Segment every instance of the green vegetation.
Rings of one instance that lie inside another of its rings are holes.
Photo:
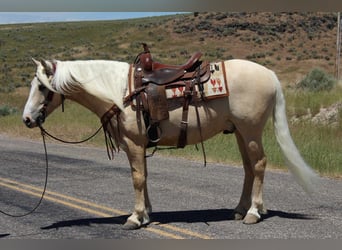
[[[21,121],[21,115],[28,93],[29,84],[34,74],[34,68],[30,57],[65,60],[107,59],[132,62],[141,49],[140,42],[145,42],[150,45],[155,60],[167,63],[182,63],[196,51],[202,51],[204,60],[215,60],[237,58],[245,58],[265,65],[276,71],[277,75],[284,84],[289,86],[284,88],[287,105],[288,118],[306,115],[309,109],[312,115],[318,114],[321,107],[326,107],[341,101],[342,89],[331,81],[330,73],[334,72],[333,56],[335,52],[336,36],[334,32],[336,21],[336,14],[332,13],[199,13],[195,15],[191,14],[118,21],[25,24],[17,25],[0,25],[0,133],[38,139],[40,135],[39,129],[28,130]],[[305,160],[321,173],[333,176],[342,176],[342,155],[339,151],[342,147],[342,127],[340,118],[336,127],[331,127],[316,125],[309,121],[303,121],[290,125],[290,130],[294,140]],[[65,114],[58,109],[46,120],[45,127],[56,135],[69,140],[83,139],[95,131],[100,125],[99,119],[79,105],[67,101]],[[241,159],[234,136],[220,134],[205,142],[208,162],[231,163],[241,165]],[[274,135],[272,120],[267,123],[263,139],[269,165],[283,169],[284,162]],[[180,156],[201,161],[202,153],[193,146],[188,146],[183,150],[163,150],[158,153],[174,156]],[[103,133],[89,143],[93,145],[104,147]],[[304,79],[297,84],[299,77]]]
[[[17,109],[12,107],[8,105],[1,105],[0,108],[0,117],[2,116],[6,116],[17,113],[18,111]]]
[[[342,123],[340,118],[338,125],[334,127],[329,127],[321,125],[314,125],[311,121],[306,121],[296,124],[289,123],[291,134],[296,144],[304,159],[316,170],[320,173],[331,176],[341,176],[342,170],[342,156],[341,152],[342,144]],[[304,114],[309,108],[313,114],[316,114],[321,106],[328,106],[341,100],[342,92],[342,88],[335,88],[333,91],[324,93],[320,92],[308,92],[288,90],[284,92],[287,100],[287,109],[288,117]],[[241,164],[241,158],[234,135],[226,135],[220,134],[205,142],[206,153],[209,161],[225,163],[236,163]],[[284,168],[285,163],[275,138],[272,118],[267,123],[264,133],[263,140],[265,151],[267,155],[269,167]],[[195,146],[187,146],[184,150],[166,151],[168,152],[161,151],[161,153],[172,156],[176,156],[180,155],[192,159],[201,160],[202,154],[201,150],[196,150]]]
[[[338,126],[333,127],[329,127],[312,124],[310,121],[304,121],[297,124],[289,124],[292,136],[297,146],[305,160],[313,167],[322,174],[332,176],[341,176],[342,168],[342,154],[339,152],[342,147],[342,123],[340,118]],[[80,140],[85,138],[94,132],[100,125],[99,119],[89,111],[75,103],[66,100],[65,112],[63,114],[59,108],[47,119],[44,127],[56,135],[68,140]],[[288,117],[304,115],[309,108],[313,114],[318,113],[321,106],[328,106],[341,100],[342,92],[341,88],[335,87],[332,91],[327,92],[314,92],[300,91],[292,89],[285,89],[285,97],[287,101],[287,109]],[[226,135],[220,134],[205,142],[205,146],[207,157],[209,162],[215,162],[235,164],[241,165],[241,158],[234,135]],[[21,121],[21,112],[17,112],[0,118],[1,133],[11,134],[17,136],[27,137],[39,139],[40,135],[39,129],[28,130]],[[284,163],[282,155],[276,141],[273,128],[272,119],[270,119],[266,126],[263,138],[264,146],[268,159],[269,166],[277,168],[284,168]],[[172,150],[164,150],[158,151],[158,154],[173,156],[179,156],[194,160],[201,160],[203,156],[199,145],[199,150],[194,146],[188,146],[184,149]],[[25,98],[12,93],[8,95],[9,94],[0,94],[0,100],[6,96],[7,100],[13,100],[12,105],[18,105],[16,109],[22,110]],[[101,133],[89,142],[92,145],[104,147],[103,133]]]
[[[302,80],[298,83],[297,87],[306,90],[318,92],[316,91],[326,91],[330,90],[336,85],[337,81],[330,75],[326,74],[323,70],[316,68],[315,68]]]
[[[336,13],[210,13],[187,14],[137,19],[126,21],[110,21],[24,24],[0,25],[0,92],[10,92],[21,86],[27,86],[33,74],[32,69],[31,57],[63,60],[86,59],[105,59],[132,62],[137,53],[141,51],[140,43],[145,42],[149,44],[153,52],[155,59],[168,63],[182,63],[196,51],[202,51],[206,60],[214,60],[236,58],[246,58],[271,67],[288,83],[293,82],[295,78],[287,73],[289,68],[295,68],[306,72],[318,66],[330,73],[334,73],[334,67],[326,62],[335,55],[336,37],[334,29],[336,25]]]

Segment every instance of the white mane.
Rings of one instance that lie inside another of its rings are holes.
[[[88,61],[57,61],[56,70],[55,74],[52,80],[52,85],[60,94],[70,94],[83,89],[88,93],[108,102],[114,102],[119,108],[123,110],[123,98],[126,92],[128,80],[129,64],[123,62],[99,60],[90,60]]]

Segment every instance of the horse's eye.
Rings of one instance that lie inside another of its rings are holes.
[[[44,91],[46,88],[44,85],[40,84],[38,87],[39,91]]]

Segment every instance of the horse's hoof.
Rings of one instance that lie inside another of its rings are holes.
[[[243,215],[237,212],[236,211],[233,215],[233,219],[236,220],[241,220],[245,217]]]
[[[137,224],[133,222],[129,221],[128,221],[121,227],[125,230],[135,230],[140,228],[140,225]]]
[[[243,221],[243,223],[248,225],[253,224],[255,224],[259,222],[260,221],[260,217],[257,216],[253,214],[248,213],[245,217]]]

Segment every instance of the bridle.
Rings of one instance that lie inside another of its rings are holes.
[[[55,92],[53,92],[49,90],[49,91],[46,98],[45,99],[43,103],[43,107],[39,110],[39,115],[37,119],[37,122],[39,126],[44,123],[45,119],[47,115],[47,108],[48,104],[52,101],[54,93]]]
[[[43,107],[39,111],[39,115],[36,120],[39,128],[40,128],[42,137],[45,154],[45,162],[46,166],[45,175],[45,181],[42,193],[40,198],[37,204],[30,211],[23,214],[14,214],[8,213],[0,209],[0,213],[8,216],[17,218],[26,216],[36,211],[40,205],[43,199],[46,192],[47,185],[48,179],[48,170],[49,166],[48,161],[48,156],[45,138],[46,135],[55,140],[59,141],[63,143],[74,144],[78,144],[86,142],[94,137],[103,129],[104,131],[108,157],[109,159],[113,159],[113,151],[119,150],[118,145],[114,145],[110,135],[106,127],[109,126],[113,127],[110,121],[115,114],[118,120],[121,112],[119,108],[115,104],[105,113],[101,119],[101,125],[92,135],[85,139],[80,141],[67,141],[56,137],[52,135],[44,129],[42,125],[44,122],[47,115],[47,108],[49,104],[53,99],[55,92],[49,90],[43,102]],[[37,76],[36,76],[38,81],[40,82],[38,89],[45,96],[44,90],[45,91],[47,87],[41,82]],[[65,96],[60,93],[62,101],[62,112],[64,112],[64,106]],[[109,155],[111,151],[112,155]],[[50,74],[50,76],[54,74]],[[54,68],[55,71],[55,65]]]
[[[47,109],[48,105],[52,100],[55,93],[52,91],[50,89],[43,103],[43,107],[39,110],[39,115],[37,119],[37,122],[39,126],[44,123],[45,119],[47,115]],[[65,96],[63,94],[59,94],[61,95],[62,103],[62,112],[64,112],[64,106]]]
[[[43,136],[47,135],[51,138],[60,142],[70,144],[79,144],[85,142],[89,140],[99,133],[99,132],[103,127],[105,131],[105,135],[107,131],[105,128],[110,121],[110,120],[114,115],[115,114],[119,113],[120,112],[116,109],[112,107],[108,112],[106,112],[101,120],[102,123],[100,127],[96,131],[95,133],[90,136],[86,139],[79,141],[67,141],[59,138],[53,135],[52,135],[44,129],[42,125],[44,122],[47,116],[47,110],[49,103],[51,103],[56,92],[52,91],[49,89],[47,94],[42,104],[43,104],[42,108],[39,110],[39,114],[36,120],[37,124],[40,129]],[[38,87],[38,90],[45,96],[44,92],[47,88],[37,76],[36,77],[40,84]],[[64,112],[64,107],[65,95],[63,94],[57,93],[61,96],[62,104],[62,112]],[[53,73],[47,73],[47,76],[53,76],[54,72],[55,72],[56,68],[55,64],[52,65],[54,65],[53,69],[55,69]],[[107,145],[107,152],[108,150],[108,143]],[[107,138],[106,136],[106,140],[107,142]]]
[[[48,93],[43,102],[43,106],[39,111],[39,115],[37,118],[37,122],[40,127],[44,122],[47,115],[47,107],[48,105],[52,100],[55,93],[54,91],[49,90]],[[43,92],[46,88],[45,86],[37,76],[36,77],[37,79],[40,83],[39,87],[38,85],[38,90],[44,94]],[[61,95],[62,105],[62,112],[64,112],[64,105],[65,97],[63,94],[59,94]],[[55,63],[53,68],[54,69],[53,73],[48,73],[47,75],[52,77],[56,69]]]

